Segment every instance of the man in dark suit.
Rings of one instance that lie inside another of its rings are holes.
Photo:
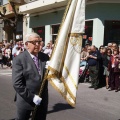
[[[36,113],[36,117],[35,120],[46,120],[46,117],[48,105],[48,93],[47,80],[46,82],[40,99],[39,95],[38,97],[40,87],[41,87],[42,82],[45,70],[45,63],[49,58],[48,56],[44,54],[39,52],[40,44],[40,39],[39,35],[35,33],[30,33],[32,34],[27,35],[25,41],[24,39],[24,44],[26,49],[24,52],[17,56],[13,59],[12,78],[13,86],[16,92],[16,97],[17,115],[17,120],[28,120],[32,111],[34,110],[34,106],[37,105],[38,105],[38,109]]]
[[[99,65],[101,58],[100,52],[96,49],[97,48],[93,45],[89,48],[91,49],[91,53],[89,55],[87,60],[88,62],[89,70],[89,74],[91,78],[91,86],[88,88],[94,88],[95,90],[98,89],[99,81],[99,73],[100,63]]]

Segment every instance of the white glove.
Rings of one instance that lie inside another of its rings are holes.
[[[37,95],[35,95],[33,99],[33,101],[36,105],[40,105],[40,104],[42,100],[42,98],[41,98]]]
[[[45,66],[46,70],[50,64],[50,61],[47,61]]]

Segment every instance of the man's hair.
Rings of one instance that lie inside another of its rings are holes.
[[[23,41],[25,48],[26,48],[25,42],[26,43],[28,40],[29,42],[30,37],[35,37],[40,38],[40,36],[36,33],[32,33],[34,32],[30,33],[26,35],[24,40]]]
[[[95,45],[91,45],[91,47],[96,48],[96,46]]]

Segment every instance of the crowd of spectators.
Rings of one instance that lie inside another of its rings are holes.
[[[87,72],[89,75],[87,73],[87,77],[88,75],[90,79],[91,84],[90,88],[98,89],[101,86],[106,85],[106,89],[107,89],[110,91],[115,90],[115,92],[118,92],[120,89],[120,47],[115,43],[108,43],[107,47],[102,45],[98,48],[93,45],[86,44],[84,48],[82,48],[80,60],[82,61],[80,62],[86,61],[88,64],[88,68]],[[21,53],[25,50],[23,41],[17,41],[19,42],[13,41],[7,42],[7,40],[4,40],[0,45],[0,62],[2,69],[5,64],[8,67],[12,68],[12,59]],[[50,57],[53,49],[54,45],[51,40],[46,46],[42,40],[40,47],[40,51],[46,54]]]
[[[4,40],[0,45],[0,64],[3,69],[3,66],[6,66],[12,68],[12,59],[21,53],[25,50],[23,41],[17,41],[19,42],[13,41],[7,42],[7,40]],[[43,41],[39,44],[41,44],[40,47],[40,51],[46,54],[48,54],[49,58],[51,56],[52,50],[54,45],[51,40],[45,47],[45,45]]]
[[[108,43],[108,45],[106,46],[101,45],[98,49],[96,46],[87,44],[85,46],[82,50],[81,53],[81,64],[84,60],[85,61],[88,63],[88,68],[87,72],[89,73],[89,77],[91,80],[91,84],[90,88],[94,88],[95,90],[104,85],[106,85],[106,89],[108,89],[110,91],[115,90],[115,92],[118,92],[120,89],[120,47],[115,43]]]

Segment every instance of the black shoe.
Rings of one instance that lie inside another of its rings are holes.
[[[90,86],[89,88],[94,88],[94,86]]]
[[[96,90],[99,88],[97,86],[93,88]]]
[[[115,92],[118,92],[120,90],[116,89]]]

